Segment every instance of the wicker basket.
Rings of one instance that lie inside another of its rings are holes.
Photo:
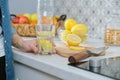
[[[13,24],[12,22],[12,25],[13,27],[20,36],[29,37],[36,37],[36,29],[35,28],[36,24]],[[61,15],[60,18],[58,18],[54,17],[53,19],[53,23],[55,26],[55,33],[57,36],[57,29],[63,25],[66,18],[66,15]]]
[[[35,24],[12,24],[13,27],[20,36],[29,37],[36,37],[36,33]]]

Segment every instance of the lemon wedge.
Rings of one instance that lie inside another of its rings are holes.
[[[78,35],[72,34],[68,34],[66,38],[67,40],[67,44],[70,46],[78,46],[81,42],[82,40],[81,39]]]
[[[85,47],[77,46],[70,46],[69,48],[72,50],[81,51],[85,50]]]

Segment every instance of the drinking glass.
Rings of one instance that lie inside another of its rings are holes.
[[[38,14],[38,24],[36,26],[37,42],[38,42],[39,52],[41,54],[52,54],[53,44],[52,43],[54,35],[55,29],[53,25],[53,21],[52,18],[53,20],[54,11],[53,0],[38,0],[37,12]]]

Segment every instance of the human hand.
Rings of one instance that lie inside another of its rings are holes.
[[[29,40],[23,41],[22,45],[19,49],[25,52],[34,52],[32,53],[37,54],[38,53],[37,40],[35,39],[33,40]],[[53,53],[56,53],[55,44],[52,40],[53,46]]]
[[[23,40],[19,35],[15,34],[13,35],[12,36],[12,42],[13,46],[14,46],[21,50],[22,51],[27,52],[31,52],[35,54],[39,53],[38,52],[37,40],[36,39],[32,40]],[[56,53],[55,46],[54,42],[52,41],[54,47],[53,48],[53,53]]]
[[[35,54],[39,53],[38,52],[37,41],[36,39],[32,40],[27,40],[23,41],[23,42],[20,48],[19,49],[25,52],[31,52]]]

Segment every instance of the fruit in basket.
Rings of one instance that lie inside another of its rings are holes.
[[[16,15],[18,17],[22,17],[24,15],[21,13]]]
[[[74,34],[68,34],[66,38],[67,40],[67,44],[70,46],[77,46],[81,43],[81,39],[78,35]]]
[[[29,24],[29,19],[25,16],[21,16],[19,20],[19,24]]]
[[[16,16],[18,17],[14,17],[12,20],[12,23],[16,24],[20,22],[19,21],[20,17]]]
[[[27,13],[25,13],[24,16],[26,16],[30,21],[31,19],[31,14]]]
[[[38,21],[38,15],[39,14],[35,13],[31,15],[31,23],[34,23]]]
[[[77,24],[77,21],[71,18],[69,19],[67,19],[64,24],[65,28],[65,29],[70,30],[71,30],[73,26]]]
[[[83,35],[88,33],[88,27],[84,24],[76,24],[76,25],[72,27],[71,32],[74,34],[79,35]]]

